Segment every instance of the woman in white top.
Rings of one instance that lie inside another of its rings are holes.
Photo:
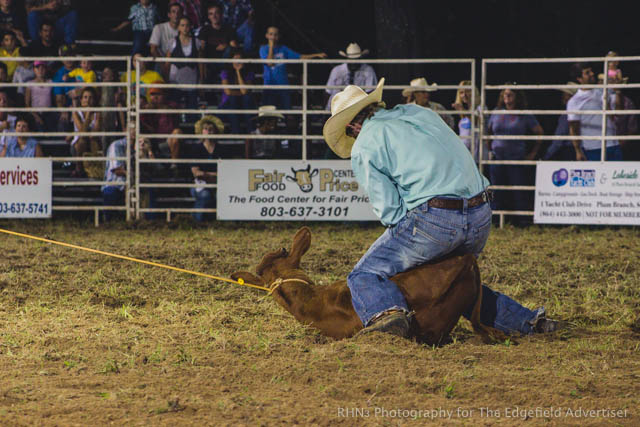
[[[72,115],[74,126],[74,132],[100,132],[102,129],[101,117],[99,112],[91,111],[74,111]],[[71,141],[71,154],[76,157],[81,157],[87,152],[100,152],[100,146],[99,137],[87,136],[81,136],[75,135]],[[82,89],[80,97],[80,107],[89,108],[95,107],[97,100],[97,95],[94,89],[90,87],[86,87]],[[81,162],[76,162],[76,166],[73,177],[81,177],[85,176]],[[78,99],[74,97],[73,102],[74,107],[78,106]]]
[[[179,21],[178,28],[178,34],[167,53],[167,58],[198,58],[202,45],[202,41],[192,36],[191,32],[192,28],[190,20],[186,17],[182,17]],[[177,63],[165,63],[165,74],[168,74],[170,83],[187,84],[199,84],[200,76],[204,75],[204,63],[175,62]],[[181,98],[186,98],[185,103],[187,108],[194,109],[198,108],[197,97],[197,93],[195,89],[187,89],[181,91]]]

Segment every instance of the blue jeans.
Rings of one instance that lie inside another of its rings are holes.
[[[151,35],[152,30],[145,31],[141,31],[133,30],[133,38],[132,55],[135,55],[136,53],[140,53],[143,55],[147,55],[148,48],[147,45]]]
[[[249,109],[247,110],[255,109],[255,103],[250,93],[239,96],[228,96],[224,103],[220,105],[220,109]],[[226,115],[231,125],[231,133],[235,134],[239,134],[243,133],[240,125],[241,119],[245,126],[245,133],[250,133],[252,130],[251,114],[228,114]]]
[[[356,265],[346,280],[351,292],[354,309],[365,327],[378,314],[391,309],[398,309],[409,311],[406,301],[399,289],[389,278],[399,273],[433,260],[441,259],[446,256],[470,253],[478,256],[485,246],[491,227],[491,207],[486,203],[470,209],[466,207],[461,210],[448,210],[429,207],[427,202],[410,211],[399,223],[385,231],[374,243]],[[488,325],[508,333],[516,331],[526,334],[531,333],[531,323],[539,313],[529,310],[505,295],[495,292],[484,285],[481,319]],[[469,319],[470,311],[463,315]]]
[[[55,23],[55,28],[56,38],[62,41],[66,44],[74,44],[77,36],[78,19],[77,10],[70,10],[68,13],[58,19]],[[42,22],[42,13],[37,11],[28,13],[27,19],[29,36],[33,40],[38,40],[39,36],[40,26]]]
[[[280,110],[287,110],[291,109],[291,99],[290,95],[289,90],[285,89],[264,89],[262,96],[261,105],[274,105]]]
[[[493,185],[519,185],[517,186],[529,185],[532,174],[533,174],[531,166],[517,165],[497,165],[491,165],[489,172],[490,180]],[[495,190],[494,195],[493,209],[498,210],[529,210],[531,207],[529,202],[530,198],[527,191],[519,190]]]
[[[207,187],[197,192],[195,188],[191,188],[190,191],[191,196],[195,198],[194,208],[198,209],[205,208],[213,208],[213,197],[210,190]],[[207,219],[211,216],[209,213],[201,212],[194,212],[192,215],[196,221],[201,222]]]
[[[606,161],[623,161],[622,150],[619,144],[616,146],[611,146],[606,148]],[[585,155],[588,161],[601,161],[601,149],[596,149],[594,150],[584,150]]]
[[[105,186],[102,191],[103,195],[103,206],[120,206],[124,204],[125,198],[124,191],[117,186]],[[109,210],[104,210],[104,220],[107,221],[111,220],[114,216],[114,212]]]

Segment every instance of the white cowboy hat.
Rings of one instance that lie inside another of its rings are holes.
[[[339,51],[339,54],[344,57],[352,59],[356,59],[368,54],[369,50],[368,49],[362,50],[361,50],[360,46],[356,43],[350,43],[346,49],[346,53],[343,51]]]
[[[380,102],[382,98],[383,87],[385,79],[381,78],[375,90],[368,94],[358,86],[350,85],[333,97],[331,104],[331,116],[326,122],[323,128],[323,136],[329,147],[341,158],[349,158],[351,155],[351,151],[355,138],[346,135],[346,127],[364,107],[370,104]]]
[[[273,117],[281,119],[285,119],[283,115],[277,111],[276,106],[272,105],[264,105],[259,107],[258,112],[258,116],[253,118]]]
[[[437,91],[437,84],[435,83],[429,85],[424,77],[411,80],[410,85],[411,87],[403,90],[402,95],[407,98],[410,93],[418,91],[423,91],[430,92]]]

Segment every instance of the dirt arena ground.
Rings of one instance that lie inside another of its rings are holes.
[[[486,346],[472,334],[468,322],[461,320],[448,345],[432,347],[380,334],[342,341],[329,340],[300,325],[261,291],[21,238],[0,234],[0,425],[343,425],[640,425],[640,230],[631,228],[533,227],[494,230],[480,263],[484,282],[533,308],[545,304],[550,316],[567,320],[571,327],[550,335],[519,338],[514,342]],[[190,221],[180,219],[172,224],[140,223],[106,225],[98,228],[76,222],[0,221],[2,228],[225,277],[236,270],[253,269],[265,251],[288,245],[300,223],[217,223],[195,229]],[[319,286],[344,276],[383,229],[377,225],[312,223],[313,243],[302,264]]]

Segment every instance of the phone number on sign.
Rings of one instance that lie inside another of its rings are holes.
[[[342,216],[347,217],[349,207],[342,207],[338,206],[334,207],[313,207],[309,206],[305,207],[294,207],[286,208],[281,206],[279,207],[265,207],[261,207],[260,214],[263,217],[281,217],[285,216],[294,217],[307,217],[312,215],[320,217],[338,217]]]
[[[15,202],[11,203],[3,202],[0,205],[0,214],[31,214],[47,214],[49,209],[49,203],[33,203]]]

